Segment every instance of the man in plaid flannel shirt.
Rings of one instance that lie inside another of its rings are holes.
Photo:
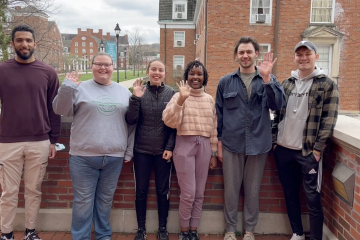
[[[327,141],[331,136],[337,119],[339,98],[337,85],[319,68],[315,64],[319,57],[315,44],[308,41],[301,41],[296,45],[294,50],[295,54],[294,61],[298,69],[291,72],[291,77],[282,83],[286,97],[286,104],[281,110],[276,112],[272,128],[274,145],[274,154],[279,174],[280,181],[283,187],[284,191],[288,215],[293,233],[291,240],[305,240],[302,226],[299,193],[302,178],[306,197],[307,205],[309,209],[310,223],[310,239],[322,240],[323,213],[320,194],[322,174],[322,157]]]

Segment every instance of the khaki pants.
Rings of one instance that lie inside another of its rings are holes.
[[[0,143],[0,181],[2,192],[0,205],[1,217],[1,229],[2,233],[9,233],[13,231],[13,223],[16,213],[18,202],[18,194],[22,173],[24,173],[24,179],[25,191],[24,195],[25,201],[25,227],[29,229],[35,229],[41,200],[41,184],[46,171],[48,161],[49,149],[50,143],[48,139],[47,141],[8,143]]]

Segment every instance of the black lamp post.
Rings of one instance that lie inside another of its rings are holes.
[[[104,52],[104,44],[103,40],[101,40],[100,45],[100,52]]]
[[[125,56],[125,81],[127,78],[126,73],[127,67],[127,63],[126,54],[127,52],[125,48],[124,52]]]
[[[117,43],[117,47],[116,45],[117,49],[116,59],[117,71],[117,83],[119,83],[119,66],[118,62],[119,56],[119,35],[121,30],[118,23],[117,22],[115,29],[114,28],[116,35]]]
[[[138,78],[139,76],[139,52],[137,52],[137,56],[138,70]]]

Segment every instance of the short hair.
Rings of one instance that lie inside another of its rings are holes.
[[[255,50],[255,52],[259,51],[260,50],[260,46],[256,40],[250,36],[244,36],[246,37],[242,37],[236,42],[234,50],[234,59],[236,59],[236,55],[238,50],[238,48],[240,44],[244,44],[251,43],[253,46]]]
[[[150,65],[154,62],[159,62],[163,64],[165,69],[165,65],[163,61],[158,58],[152,60],[148,63],[147,68],[146,70],[149,71]]]
[[[203,84],[201,85],[205,86],[207,85],[208,79],[208,73],[204,65],[199,61],[195,60],[195,61],[190,62],[186,67],[183,77],[185,81],[185,83],[188,79],[188,75],[191,69],[195,67],[201,67],[203,70],[203,78],[204,76]]]
[[[17,32],[28,32],[32,33],[32,35],[35,42],[35,35],[34,30],[30,27],[26,25],[17,25],[19,26],[15,26],[12,30],[12,41],[14,41],[16,31]]]
[[[96,53],[92,59],[92,65],[94,63],[94,59],[98,56],[108,56],[111,60],[112,65],[113,63],[113,59],[112,58],[108,53],[104,52],[98,52],[97,55]]]

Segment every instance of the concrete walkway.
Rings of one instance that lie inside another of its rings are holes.
[[[71,234],[70,232],[42,232],[38,233],[39,237],[43,240],[70,240],[72,239]],[[256,235],[255,238],[257,240],[288,240],[292,237],[291,236],[281,235]],[[112,238],[112,240],[134,240],[135,236],[135,234],[134,234],[113,233]],[[223,240],[223,236],[221,235],[199,235],[200,239],[203,240]],[[25,237],[23,232],[15,232],[14,235],[14,239],[17,240],[21,240]],[[157,238],[155,234],[147,234],[147,240],[157,240]],[[178,240],[178,234],[169,234],[169,240]],[[92,233],[91,240],[95,239],[93,234]],[[237,240],[242,240],[242,237],[237,237]]]
[[[123,85],[128,88],[132,87],[134,82],[137,81],[135,80],[139,78],[135,78],[133,79],[128,80],[124,81],[118,83],[122,85]],[[142,79],[147,78],[145,77],[138,77]]]

